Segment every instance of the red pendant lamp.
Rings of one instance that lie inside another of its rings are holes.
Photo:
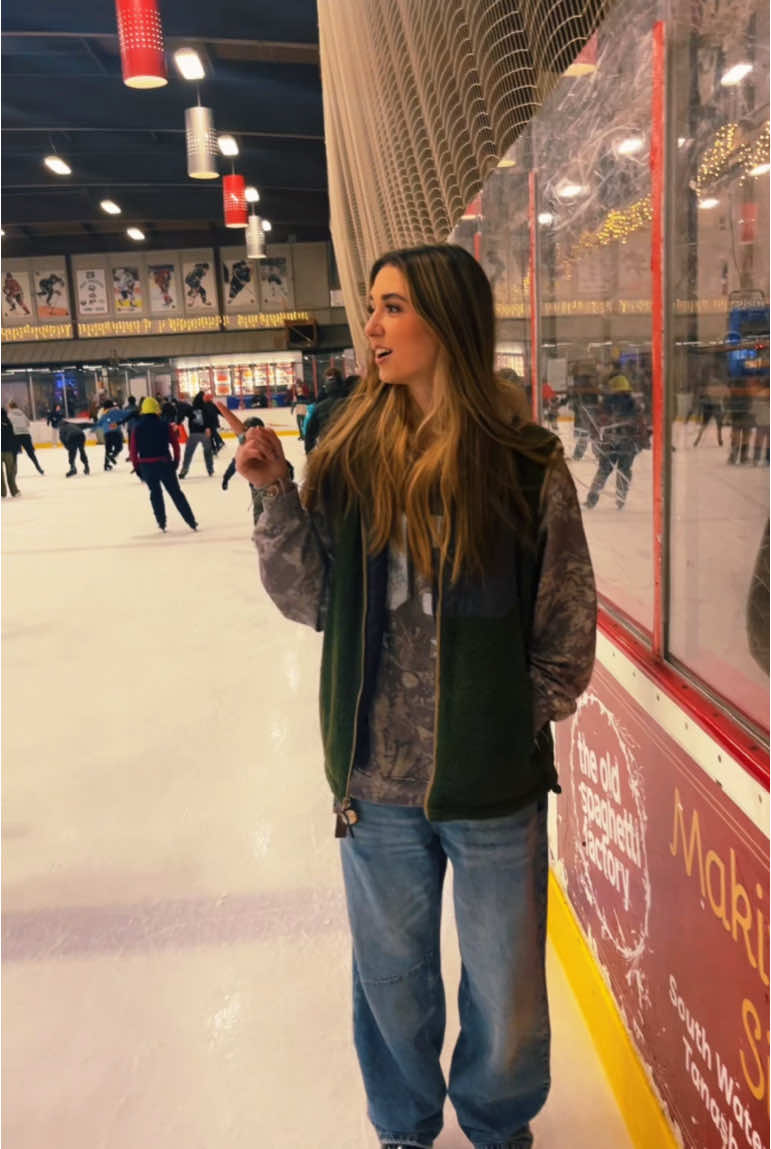
[[[167,80],[162,26],[156,0],[116,0],[116,7],[123,79],[126,85],[133,88],[148,89],[167,85]]]
[[[248,216],[245,177],[239,174],[223,175],[222,182],[225,226],[229,228],[245,228],[248,224]]]

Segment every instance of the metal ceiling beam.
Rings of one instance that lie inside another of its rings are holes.
[[[172,52],[178,46],[207,46],[225,54],[225,58],[252,58],[243,55],[242,51],[254,49],[266,59],[273,59],[290,54],[296,57],[285,62],[315,64],[319,62],[319,44],[244,38],[215,38],[204,36],[166,36],[166,43]],[[49,30],[17,31],[6,26],[0,33],[1,38],[45,40],[118,41],[117,32],[80,32]]]
[[[117,133],[158,134],[163,133],[184,135],[184,128],[135,126],[111,128],[67,125],[52,126],[22,126],[16,127],[2,125],[3,133],[87,133],[91,134],[102,133],[113,134]],[[239,129],[234,130],[238,137],[324,142],[324,135],[284,132],[265,132]]]

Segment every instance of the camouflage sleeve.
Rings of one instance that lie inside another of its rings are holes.
[[[253,536],[258,553],[262,582],[270,598],[287,618],[323,630],[326,602],[327,578],[331,547],[323,515],[315,513],[311,516],[301,505],[297,486],[291,482],[283,493],[264,498],[262,512],[257,520]]]
[[[540,531],[543,557],[536,600],[530,657],[530,671],[534,697],[534,729],[539,731],[546,722],[562,720],[575,711],[577,699],[589,683],[594,662],[597,606],[595,583],[575,487],[564,459],[561,455],[547,474],[544,488]]]

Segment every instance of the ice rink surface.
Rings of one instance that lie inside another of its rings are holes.
[[[229,439],[210,480],[199,452],[183,485],[201,527],[194,535],[170,507],[167,534],[156,528],[145,490],[125,463],[105,474],[102,448],[90,447],[92,475],[65,479],[66,454],[59,448],[40,451],[45,477],[20,458],[20,498],[3,500],[3,608],[4,1146],[10,1149],[370,1149],[377,1143],[369,1125],[351,1039],[350,956],[329,793],[322,774],[316,703],[321,636],[281,618],[261,588],[252,544],[249,492],[238,476],[225,493],[219,484],[234,445]],[[626,1149],[631,1145],[564,974],[551,953],[549,964],[554,1041],[552,1094],[535,1125],[537,1149]],[[456,989],[460,970],[449,899],[445,900],[444,957],[449,1006],[446,1057],[457,1035]],[[437,1149],[468,1147],[449,1106]],[[285,437],[286,454],[302,469],[301,443]]]

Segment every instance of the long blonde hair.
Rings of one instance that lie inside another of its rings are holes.
[[[381,267],[394,266],[406,277],[414,309],[437,336],[441,347],[432,408],[424,417],[406,387],[382,383],[372,355],[365,375],[309,459],[302,496],[307,509],[343,495],[344,510],[357,501],[366,515],[369,553],[376,554],[401,534],[401,515],[406,515],[408,549],[420,573],[431,578],[433,547],[446,559],[452,551],[452,582],[463,573],[482,575],[489,570],[501,526],[506,524],[531,537],[533,524],[519,482],[517,456],[547,465],[555,450],[555,437],[541,428],[526,425],[510,385],[494,374],[494,305],[489,281],[477,261],[460,246],[443,244],[389,251],[375,262],[369,276],[370,289]]]

